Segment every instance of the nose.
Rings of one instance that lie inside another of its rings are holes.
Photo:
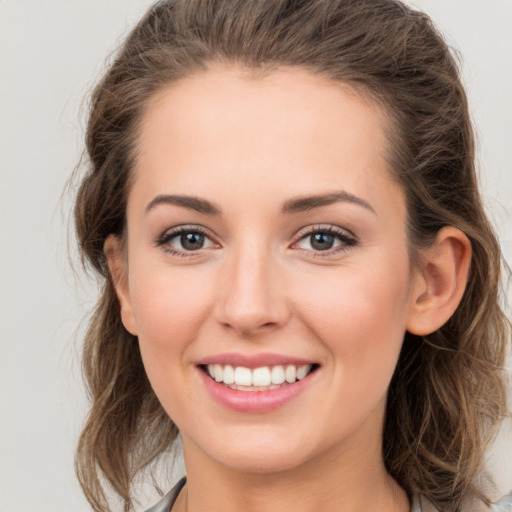
[[[246,247],[231,255],[226,265],[225,273],[221,277],[215,311],[216,317],[218,322],[242,336],[250,337],[283,326],[289,318],[289,309],[284,288],[279,270],[269,251]]]

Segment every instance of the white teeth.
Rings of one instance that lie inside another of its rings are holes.
[[[292,383],[296,381],[296,376],[297,372],[296,371],[296,367],[291,365],[286,366],[285,374],[285,378],[288,383]]]
[[[235,381],[235,376],[233,367],[229,365],[224,366],[223,378],[223,382],[226,384],[233,384]]]
[[[262,368],[257,368],[253,370],[253,374],[252,378],[253,382],[253,386],[268,386],[272,383],[271,379],[271,375],[270,371],[268,367],[260,367]]]
[[[251,386],[236,385],[236,389],[239,390],[243,391],[256,392],[260,390],[257,387]]]
[[[265,391],[275,389],[276,389],[282,386],[279,385],[275,385],[271,384],[270,386],[238,386],[234,384],[226,386],[231,389],[254,392],[255,391]]]
[[[221,382],[233,389],[237,389],[245,391],[261,391],[270,389],[274,389],[285,383],[291,384],[306,377],[312,369],[312,365],[303,365],[299,366],[289,365],[278,365],[271,367],[266,366],[257,368],[253,370],[245,367],[234,367],[230,365],[212,364],[207,365],[208,375],[217,382]]]
[[[302,380],[308,374],[311,369],[311,365],[304,365],[297,368],[297,378],[298,380]]]
[[[217,382],[222,382],[223,380],[223,369],[221,365],[219,364],[215,364],[214,367],[214,377]]]
[[[252,386],[252,373],[249,368],[241,367],[236,367],[234,373],[234,380],[236,385],[248,386]]]
[[[276,384],[276,385],[284,383],[285,379],[285,375],[283,367],[283,366],[278,365],[280,366],[275,366],[272,368],[271,377],[272,384]]]

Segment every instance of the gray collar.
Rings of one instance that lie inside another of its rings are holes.
[[[152,507],[146,510],[145,512],[170,512],[179,494],[186,482],[186,477],[183,477],[159,502]],[[436,508],[429,501],[422,497],[415,495],[412,500],[411,512],[438,512]],[[491,506],[490,512],[512,512],[512,492],[505,496],[499,501]]]

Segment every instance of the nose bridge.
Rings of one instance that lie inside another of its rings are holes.
[[[286,320],[287,314],[285,300],[279,281],[276,257],[266,243],[247,236],[244,240],[232,248],[226,262],[226,270],[220,284],[221,291],[217,307],[218,320],[224,325],[229,326],[241,334],[252,334],[262,328],[280,325]]]

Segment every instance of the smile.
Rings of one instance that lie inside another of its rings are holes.
[[[311,364],[297,365],[290,364],[284,365],[264,366],[252,369],[248,367],[216,364],[209,364],[203,367],[210,377],[218,383],[223,384],[231,389],[242,391],[266,391],[276,389],[296,382],[303,379],[313,371],[318,365]]]
[[[290,402],[294,401],[308,389],[313,389],[322,365],[302,360],[287,361],[281,356],[274,357],[264,356],[253,358],[231,355],[220,357],[208,358],[196,364],[197,374],[200,378],[208,395],[221,406],[242,413],[266,413],[285,406]]]

